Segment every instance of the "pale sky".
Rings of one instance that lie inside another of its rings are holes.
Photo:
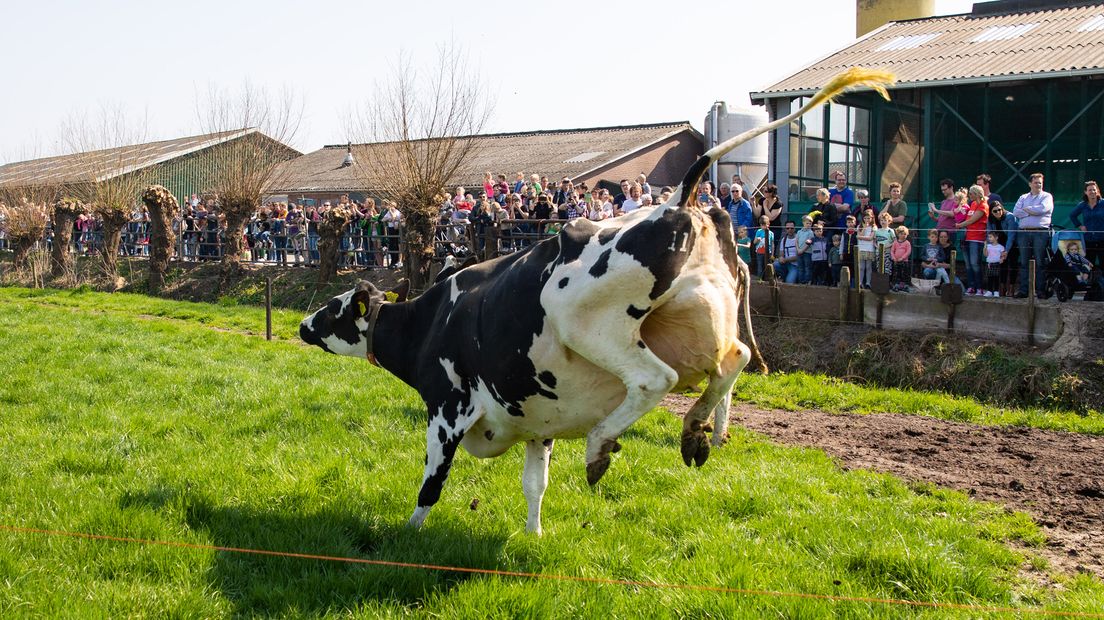
[[[574,128],[690,120],[698,129],[714,100],[749,106],[748,92],[759,90],[855,39],[855,0],[683,1],[562,1],[551,3],[419,0],[403,2],[244,0],[105,0],[83,1],[40,0],[7,4],[0,31],[4,43],[0,65],[9,86],[0,102],[0,162],[60,153],[59,127],[66,119],[118,106],[146,124],[150,139],[166,139],[204,132],[196,117],[196,97],[214,88],[231,90],[244,81],[275,90],[288,86],[303,97],[304,119],[292,145],[305,152],[346,140],[347,115],[389,71],[401,49],[422,67],[433,63],[438,46],[453,39],[465,48],[472,68],[482,74],[495,108],[487,132]],[[936,14],[968,13],[973,0],[935,0]]]

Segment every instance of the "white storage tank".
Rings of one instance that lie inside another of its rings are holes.
[[[731,182],[733,175],[739,174],[749,194],[763,184],[768,170],[768,134],[763,134],[741,145],[727,154],[710,171],[710,178],[714,180],[715,185],[721,182]],[[769,116],[765,107],[731,105],[719,100],[712,106],[705,119],[705,127],[706,149],[711,148],[717,144],[746,131],[768,124]]]

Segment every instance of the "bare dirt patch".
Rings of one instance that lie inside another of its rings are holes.
[[[842,467],[869,469],[893,474],[908,480],[928,482],[967,493],[978,499],[995,502],[1028,514],[1041,526],[1049,541],[1045,549],[1037,550],[1059,572],[1088,572],[1104,580],[1104,438],[1078,434],[1017,427],[988,427],[918,416],[891,414],[855,415],[811,411],[789,412],[734,405],[731,412],[733,423],[764,434],[779,443],[818,448],[840,461]],[[672,394],[661,404],[677,414],[685,414],[694,399]]]

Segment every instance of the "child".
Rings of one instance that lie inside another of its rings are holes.
[[[941,284],[949,282],[949,277],[945,267],[947,259],[944,255],[943,247],[938,243],[939,233],[938,229],[930,229],[928,235],[929,243],[923,248],[922,261],[922,274],[925,279],[938,279]]]
[[[832,286],[837,286],[840,280],[842,268],[845,263],[843,258],[842,249],[842,241],[840,233],[832,235],[832,246],[829,250],[830,278],[829,284]]]
[[[824,235],[824,224],[816,224],[813,228],[814,236],[810,247],[811,259],[811,282],[815,285],[826,285],[830,284],[830,275],[828,251],[828,240]]]
[[[798,283],[807,284],[810,282],[812,273],[812,256],[810,251],[812,246],[814,235],[812,228],[813,220],[811,216],[807,215],[802,218],[802,228],[796,233],[796,244],[798,259]]]
[[[875,230],[872,211],[865,211],[862,216],[862,225],[857,234],[857,243],[860,265],[860,271],[858,275],[858,285],[863,288],[869,288],[870,284],[874,258],[874,246]]]
[[[856,263],[856,258],[858,254],[857,245],[858,241],[857,236],[856,219],[854,215],[848,215],[845,219],[845,227],[844,232],[841,237],[840,252],[840,258],[843,265],[847,265],[851,273],[851,282],[857,282],[859,269]],[[837,272],[837,284],[839,274]]]
[[[1092,264],[1081,252],[1080,242],[1074,241],[1069,241],[1066,248],[1065,257],[1066,264],[1074,273],[1076,278],[1080,283],[1087,284],[1089,280],[1092,269]]]
[[[982,295],[986,297],[1000,297],[1000,288],[1001,266],[1007,256],[1006,248],[999,241],[998,232],[992,231],[987,234],[987,242],[985,246],[985,251],[987,266],[987,286],[988,290]]]
[[[891,246],[895,238],[895,233],[891,227],[892,217],[888,212],[884,212],[877,217],[880,225],[874,232],[875,240],[878,247],[875,248],[876,256],[880,252],[882,259],[882,263],[876,266],[881,273],[892,273],[892,267]]]
[[[889,249],[893,263],[894,289],[904,292],[908,292],[911,279],[910,259],[912,250],[908,237],[909,229],[902,225],[895,228],[896,238]]]
[[[751,240],[748,235],[747,226],[741,224],[737,229],[737,236],[736,243],[738,255],[746,263],[750,265],[751,261]]]
[[[770,219],[765,215],[760,217],[760,225],[755,234],[753,241],[753,248],[756,254],[760,279],[765,279],[765,267],[772,259],[771,250],[774,246],[774,233],[770,229]]]

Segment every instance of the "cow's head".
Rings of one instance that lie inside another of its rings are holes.
[[[369,282],[362,281],[353,289],[331,299],[318,310],[303,320],[300,325],[300,337],[306,343],[318,346],[331,353],[364,358],[370,356],[371,330],[374,326],[380,307],[388,301],[388,296]],[[405,300],[409,290],[409,283],[404,280],[392,291],[395,295],[394,300],[400,302]]]

